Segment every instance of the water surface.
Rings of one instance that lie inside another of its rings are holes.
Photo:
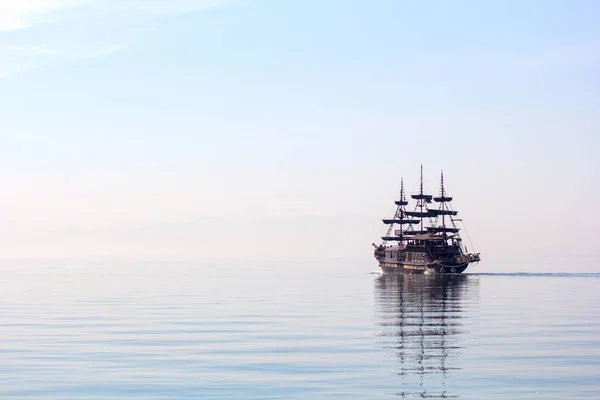
[[[0,284],[0,399],[304,399],[327,398],[362,399],[404,398],[525,399],[599,398],[600,390],[600,274],[471,274],[451,276],[379,276],[373,267],[357,263],[263,263],[243,264],[230,262],[148,263],[37,263],[3,263]]]

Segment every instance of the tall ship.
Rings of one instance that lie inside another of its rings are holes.
[[[384,273],[427,274],[436,274],[461,273],[472,263],[478,263],[480,259],[480,253],[470,253],[464,245],[456,223],[463,221],[457,217],[458,211],[453,210],[451,204],[453,198],[446,193],[443,171],[441,172],[439,197],[424,193],[423,188],[423,168],[421,164],[419,192],[410,196],[415,202],[413,210],[407,210],[410,202],[406,199],[402,177],[399,201],[395,200],[396,210],[391,219],[382,219],[383,223],[388,226],[387,232],[380,245],[372,244],[375,248],[374,255]]]

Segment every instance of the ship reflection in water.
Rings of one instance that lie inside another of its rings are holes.
[[[394,362],[398,362],[399,388],[394,394],[406,398],[456,398],[460,396],[449,388],[453,373],[460,369],[461,342],[466,332],[462,322],[467,304],[472,302],[479,294],[479,278],[466,275],[423,275],[383,274],[375,280],[375,291],[377,298],[378,324],[382,327],[381,344],[388,354],[394,357]]]

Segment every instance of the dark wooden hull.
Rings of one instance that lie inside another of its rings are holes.
[[[424,266],[426,265],[416,265],[400,264],[380,263],[380,266],[383,272],[387,274],[423,274],[427,273],[436,274],[460,274],[468,267],[469,263],[464,263],[444,266],[438,265]]]

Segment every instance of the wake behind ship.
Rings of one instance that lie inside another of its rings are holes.
[[[406,211],[409,202],[405,199],[403,180],[401,182],[400,200],[394,201],[397,207],[392,219],[383,219],[384,224],[389,225],[386,235],[382,237],[383,242],[379,246],[372,244],[375,248],[374,255],[384,273],[401,273],[414,274],[435,273],[439,274],[454,273],[461,273],[472,263],[478,263],[480,259],[480,253],[469,253],[462,242],[456,222],[463,221],[455,217],[459,212],[452,209],[451,204],[452,198],[445,192],[443,170],[441,176],[440,195],[436,197],[423,193],[423,169],[421,165],[420,189],[418,194],[411,195],[412,199],[417,200],[413,211]],[[440,204],[438,208],[429,208],[432,201]],[[401,229],[394,229],[397,225]]]

